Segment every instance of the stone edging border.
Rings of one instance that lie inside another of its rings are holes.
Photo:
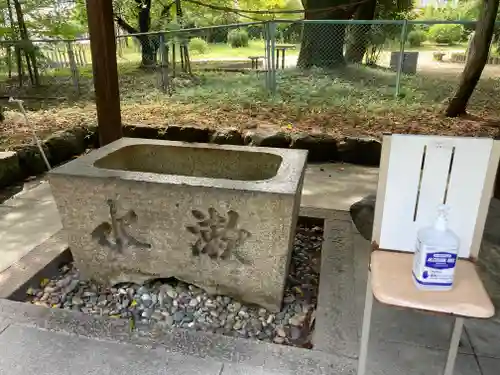
[[[381,143],[377,140],[372,138],[352,137],[337,139],[325,133],[289,133],[281,131],[276,132],[256,130],[241,131],[237,129],[216,130],[191,126],[167,126],[123,125],[124,137],[170,140],[175,141],[271,147],[283,148],[304,149],[309,150],[308,161],[313,162],[341,162],[369,166],[379,166]],[[59,165],[83,153],[86,149],[98,147],[98,139],[96,127],[79,126],[68,130],[57,132],[43,142],[43,147],[52,166]],[[46,168],[38,148],[34,145],[25,145],[12,148],[12,151],[0,152],[0,187],[4,187],[14,184],[32,176],[38,175],[45,172]]]

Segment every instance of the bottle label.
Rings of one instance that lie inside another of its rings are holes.
[[[423,244],[420,240],[417,240],[414,268],[413,273],[416,280],[420,285],[437,286],[452,286],[454,273],[457,257],[457,249],[453,249],[436,246],[431,246]]]

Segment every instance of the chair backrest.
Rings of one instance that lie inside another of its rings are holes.
[[[449,226],[460,238],[459,258],[477,258],[484,228],[487,213],[492,194],[500,153],[500,142],[487,138],[477,138],[407,135],[384,135],[381,159],[372,240],[380,249],[413,252],[415,247],[417,231],[421,228],[432,224],[436,216],[438,204],[446,203],[450,208],[448,215]]]

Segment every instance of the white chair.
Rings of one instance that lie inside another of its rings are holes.
[[[358,375],[365,375],[373,295],[380,303],[439,314],[456,316],[454,325],[444,375],[452,375],[463,326],[464,318],[488,318],[494,315],[494,307],[479,278],[474,263],[478,255],[500,155],[500,142],[485,138],[472,138],[408,135],[384,135],[380,167],[372,237],[372,249],[368,278],[358,368]],[[417,232],[420,228],[431,225],[436,217],[438,204],[446,203],[450,208],[448,218],[449,226],[460,238],[459,260],[456,265],[454,287],[448,292],[428,291],[418,291],[412,279],[413,255]]]

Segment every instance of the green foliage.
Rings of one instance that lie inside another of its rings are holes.
[[[462,1],[458,2],[456,6],[449,5],[445,7],[439,7],[429,6],[420,11],[417,15],[417,19],[422,20],[447,20],[451,21],[458,20],[473,20],[477,19],[479,12],[479,1],[475,0],[470,0],[466,1]]]
[[[401,34],[401,28],[390,24],[386,25],[381,24],[379,25],[371,25],[369,32],[369,38],[368,47],[366,53],[366,65],[376,65],[381,53],[382,49],[385,47],[391,46],[399,43]],[[393,15],[396,17],[403,17],[403,13],[398,13]]]
[[[413,7],[413,3],[410,1],[402,1],[401,3],[396,0],[381,0],[377,2],[375,14],[375,19],[394,20],[409,19],[413,19],[413,14],[411,11]]]
[[[429,6],[425,8],[418,13],[416,13],[416,20],[444,20],[451,21],[462,20],[460,21],[469,20],[475,20],[479,17],[480,1],[478,0],[466,0],[464,1],[459,1],[456,6],[436,7]],[[463,26],[462,38],[466,39],[468,35],[474,30],[475,24],[468,24]],[[428,31],[431,26],[425,24],[420,26],[421,30]]]
[[[209,48],[208,43],[204,40],[198,37],[197,37],[190,39],[189,46],[189,50],[196,53],[201,54],[208,52]]]
[[[23,14],[29,37],[34,39],[48,37],[71,39],[80,36],[85,30],[79,22],[75,21],[75,11],[78,7],[77,3],[74,9],[54,0],[25,0],[20,2],[21,8]],[[14,23],[16,27],[13,29],[10,24],[7,2],[5,1],[0,3],[0,37],[7,39],[19,39],[20,37],[17,26],[17,15],[15,10],[13,1],[10,2]]]
[[[249,37],[247,31],[242,29],[233,29],[228,32],[228,42],[233,48],[248,47],[249,43]]]
[[[277,34],[278,40],[283,43],[290,44],[296,44],[300,43],[301,39],[303,25],[299,23],[289,23],[291,24],[283,23],[277,23]]]
[[[265,28],[263,24],[256,24],[254,25],[249,25],[246,29],[249,35],[249,38],[254,40],[257,39],[264,39],[264,34]],[[282,25],[280,23],[278,26],[279,29],[279,25]]]
[[[426,34],[424,31],[420,30],[414,30],[410,32],[409,31],[407,38],[408,42],[411,47],[419,47],[426,39]]]
[[[462,25],[450,24],[437,24],[430,27],[429,32],[429,39],[437,43],[442,44],[446,44],[451,45],[460,42],[464,33],[464,29]]]

